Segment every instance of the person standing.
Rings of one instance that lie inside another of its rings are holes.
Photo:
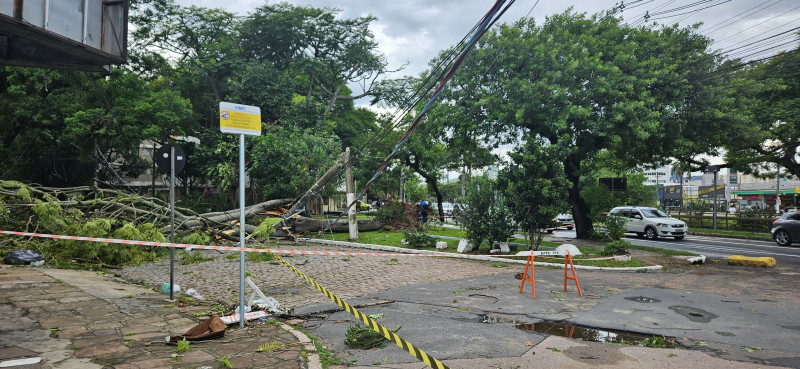
[[[427,221],[428,215],[430,211],[430,202],[426,200],[424,200],[419,203],[419,218],[421,223],[426,223]]]

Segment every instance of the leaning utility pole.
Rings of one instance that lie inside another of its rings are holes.
[[[350,148],[347,147],[344,154],[345,170],[345,182],[347,203],[352,204],[355,200],[355,188],[352,175],[352,166],[350,162]],[[356,206],[351,206],[348,211],[349,240],[358,240],[358,226],[356,216]]]

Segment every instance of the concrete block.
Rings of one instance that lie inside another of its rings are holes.
[[[465,239],[460,239],[458,245],[457,252],[462,253],[470,252],[473,248],[472,243]]]
[[[582,254],[576,246],[571,244],[562,244],[562,245],[557,246],[556,251],[560,252],[562,255],[566,255],[568,250],[570,254],[572,256],[577,256]]]
[[[729,265],[749,266],[764,267],[774,267],[777,265],[776,260],[772,257],[750,257],[739,255],[731,255],[727,260]]]
[[[510,251],[509,247],[507,242],[499,242],[500,252],[505,253],[509,253]]]
[[[440,241],[436,242],[436,249],[446,249],[448,245],[447,246],[447,242],[443,241]]]

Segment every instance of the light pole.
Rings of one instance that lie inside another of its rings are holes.
[[[714,178],[713,179],[713,201],[712,205],[713,209],[713,228],[716,232],[717,228],[717,175],[722,165],[709,165],[707,171],[713,173]]]

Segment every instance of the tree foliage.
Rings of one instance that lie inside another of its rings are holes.
[[[726,143],[726,161],[746,173],[767,176],[774,179],[778,167],[786,169],[782,172],[800,176],[800,162],[797,158],[800,145],[800,48],[774,58],[737,71],[731,81],[730,99],[736,101],[734,113],[740,125],[747,129],[731,129],[729,139]]]
[[[527,238],[531,241],[531,248],[537,251],[542,239],[542,231],[547,228],[553,226],[553,219],[567,208],[566,195],[567,186],[562,165],[558,160],[560,156],[554,146],[547,146],[540,140],[535,140],[525,144],[520,151],[510,153],[512,164],[500,173],[499,186],[505,190],[504,200],[516,224],[527,234]]]
[[[588,218],[588,206],[580,194],[580,177],[586,175],[599,154],[606,152],[613,157],[619,169],[631,169],[642,164],[656,163],[690,151],[694,154],[713,151],[725,129],[724,122],[715,119],[720,108],[713,87],[715,80],[704,76],[716,66],[716,59],[707,54],[708,39],[695,33],[691,28],[665,27],[657,29],[644,27],[632,28],[607,12],[589,16],[569,11],[549,17],[540,27],[531,18],[499,28],[487,35],[481,46],[478,62],[496,66],[489,70],[489,82],[481,87],[488,122],[496,121],[522,131],[525,136],[538,137],[561,153],[565,176],[569,182],[568,199],[574,215],[578,237],[587,238],[593,226]]]
[[[485,176],[472,178],[468,184],[467,195],[460,200],[461,208],[456,217],[464,230],[467,238],[477,250],[484,240],[489,242],[489,250],[494,248],[495,242],[506,242],[515,230],[511,213],[505,206],[502,193],[499,189],[496,182],[489,179]]]

